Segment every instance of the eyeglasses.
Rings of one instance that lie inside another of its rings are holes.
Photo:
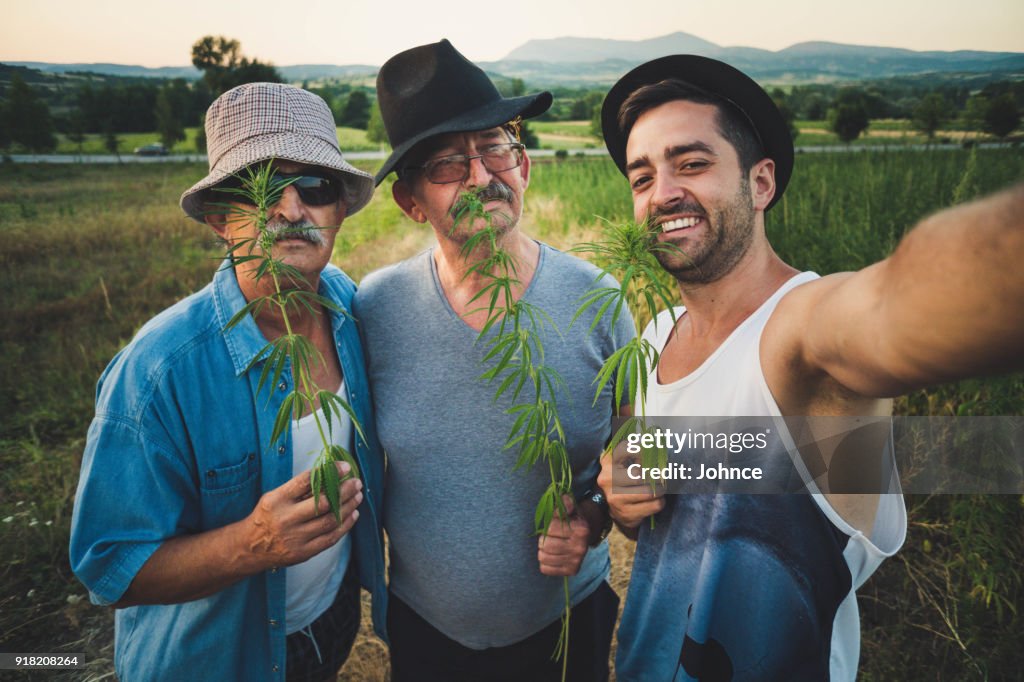
[[[472,155],[459,154],[446,156],[430,160],[419,166],[405,166],[402,172],[422,170],[429,181],[435,184],[445,184],[464,181],[469,177],[471,160],[480,158],[486,170],[492,173],[498,173],[518,167],[522,164],[524,145],[520,143],[502,143],[488,146],[482,149],[480,154]]]
[[[275,172],[268,186],[272,188],[285,183],[295,188],[302,202],[309,206],[323,206],[335,203],[342,198],[344,191],[343,183],[336,178],[326,174],[308,171],[301,173],[289,173]],[[251,198],[243,189],[245,184],[242,177],[232,177],[213,188],[231,194],[231,200],[240,203],[251,204]]]

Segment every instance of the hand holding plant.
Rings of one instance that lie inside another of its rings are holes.
[[[256,228],[255,237],[234,240],[228,252],[234,266],[251,262],[255,264],[252,274],[256,281],[270,279],[270,293],[252,299],[227,322],[225,332],[251,316],[258,318],[263,313],[278,314],[283,324],[284,333],[269,341],[248,366],[246,372],[263,363],[256,392],[276,385],[290,369],[292,390],[286,395],[276,415],[270,441],[277,442],[290,426],[290,421],[311,412],[322,443],[322,450],[309,475],[309,488],[313,497],[313,511],[319,513],[320,495],[324,496],[336,522],[342,523],[340,491],[341,482],[351,477],[359,478],[359,469],[355,459],[346,448],[332,442],[331,434],[344,415],[348,415],[358,438],[365,438],[357,416],[345,400],[334,392],[322,389],[313,379],[314,369],[326,361],[321,353],[309,338],[294,331],[292,316],[312,315],[325,317],[331,311],[348,315],[338,304],[314,291],[300,271],[273,255],[273,247],[280,235],[277,230],[268,229],[268,209],[281,200],[284,189],[297,178],[282,179],[277,177],[269,162],[254,168],[248,168],[237,178],[239,186],[216,189],[238,200],[214,204],[231,220],[252,221]],[[347,474],[339,473],[338,462],[347,463]]]
[[[565,383],[553,367],[546,365],[541,332],[546,324],[557,333],[557,328],[547,313],[521,298],[515,299],[513,290],[519,283],[515,258],[501,247],[498,233],[478,189],[464,192],[453,207],[454,228],[464,221],[482,220],[485,226],[470,237],[462,247],[461,255],[469,264],[465,277],[476,274],[487,282],[470,300],[470,304],[480,300],[487,317],[476,339],[487,348],[483,362],[491,366],[480,376],[483,381],[496,384],[495,401],[508,392],[514,404],[508,411],[515,418],[504,448],[519,451],[515,468],[529,468],[542,461],[547,464],[551,480],[537,506],[534,519],[535,532],[546,540],[550,531],[557,527],[559,535],[553,539],[550,548],[559,552],[557,575],[562,575],[565,601],[560,638],[553,657],[562,660],[564,680],[567,673],[570,608],[569,575],[562,563],[567,554],[577,554],[575,534],[581,524],[577,518],[577,530],[562,535],[562,525],[569,526],[572,500],[572,469],[565,443],[565,434],[557,409],[556,394]],[[479,252],[484,256],[470,263],[470,257]]]
[[[669,310],[673,324],[676,320],[673,305],[675,293],[655,255],[659,250],[682,254],[677,246],[657,242],[655,229],[649,222],[616,224],[605,221],[602,240],[582,244],[573,250],[591,254],[602,269],[597,281],[609,274],[620,282],[620,286],[596,288],[581,299],[581,304],[572,322],[597,305],[597,310],[590,328],[592,333],[604,316],[610,314],[613,325],[624,310],[630,311],[637,328],[636,336],[606,360],[596,380],[595,405],[609,381],[614,380],[614,405],[621,406],[623,393],[638,403],[638,413],[623,422],[613,436],[606,450],[606,456],[610,457],[629,432],[648,432],[652,427],[646,422],[646,396],[651,368],[656,368],[659,358],[658,350],[640,334],[647,320],[657,319],[661,306]],[[641,450],[639,459],[643,468],[662,468],[668,463],[665,450],[645,447]],[[652,505],[638,499],[637,511],[658,511],[664,503],[659,500],[651,500]],[[603,468],[602,487],[609,494],[612,483]],[[652,495],[657,491],[656,483],[652,481],[648,486]],[[655,519],[650,515],[652,528]]]

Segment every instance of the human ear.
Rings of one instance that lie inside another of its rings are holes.
[[[402,179],[397,179],[392,186],[392,196],[405,215],[411,219],[419,223],[425,223],[427,219],[426,215],[418,205],[411,188],[407,182]]]
[[[228,241],[228,219],[226,215],[221,213],[204,212],[203,219],[206,224],[222,239]]]
[[[523,190],[527,189],[529,184],[531,161],[525,149],[523,151],[523,161],[518,170],[519,171],[523,181]]]
[[[749,176],[753,207],[757,210],[765,210],[775,194],[776,190],[774,161],[769,158],[765,158],[753,165]]]

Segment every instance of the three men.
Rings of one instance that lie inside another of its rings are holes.
[[[566,603],[561,576],[568,576],[572,609],[568,661],[570,679],[604,680],[618,600],[605,581],[610,566],[603,537],[604,513],[595,503],[565,498],[570,524],[553,521],[545,538],[534,538],[534,510],[550,479],[547,465],[515,470],[516,450],[504,448],[514,420],[511,390],[495,400],[496,383],[484,383],[486,342],[476,339],[487,319],[487,298],[476,298],[498,272],[472,268],[491,251],[485,243],[467,254],[463,247],[491,221],[498,246],[514,259],[513,297],[543,311],[552,321],[538,329],[544,351],[543,362],[563,379],[555,394],[580,500],[593,482],[613,411],[611,386],[592,407],[593,382],[604,360],[634,334],[625,317],[614,328],[606,321],[591,335],[589,318],[570,325],[579,297],[598,284],[595,267],[524,236],[519,226],[531,161],[516,136],[516,121],[543,113],[551,104],[550,93],[503,99],[486,75],[445,41],[401,52],[382,66],[376,83],[381,112],[393,151],[377,175],[378,184],[394,170],[393,197],[406,215],[433,228],[438,245],[413,258],[367,276],[356,297],[355,313],[364,334],[378,431],[389,460],[385,520],[391,554],[388,617],[393,680],[559,679],[562,663],[552,659],[561,629],[560,615]],[[467,193],[475,193],[490,217],[456,218]]]
[[[98,383],[96,415],[90,427],[75,504],[71,540],[71,563],[95,602],[117,608],[115,665],[121,679],[207,679],[266,680],[333,678],[350,649],[359,625],[359,583],[375,593],[375,627],[383,633],[383,551],[378,519],[383,473],[371,411],[359,334],[348,315],[318,303],[289,310],[289,330],[279,310],[266,305],[229,328],[228,322],[250,302],[273,291],[271,277],[255,278],[260,262],[239,257],[251,253],[245,245],[233,250],[208,286],[150,320],[110,364]],[[241,195],[216,189],[236,186],[247,170],[272,162],[277,177],[290,183],[268,211],[267,231],[275,237],[270,253],[297,271],[305,282],[285,277],[285,286],[308,286],[342,309],[349,308],[356,287],[344,273],[328,264],[339,224],[370,201],[373,177],[344,162],[329,108],[318,96],[291,86],[256,82],[227,91],[211,105],[206,120],[211,173],[183,194],[180,205],[191,218],[207,224],[231,247],[258,236],[252,208]],[[290,371],[258,390],[267,342],[286,333],[305,334],[323,359],[311,364],[312,378],[323,390],[340,392],[356,413],[364,438],[346,416],[330,430],[331,441],[355,454],[361,475],[340,485],[340,521],[310,495],[310,468],[321,448],[311,413],[294,420],[277,442],[270,441],[276,415],[295,378]]]
[[[977,220],[977,206],[943,214],[912,231],[891,257],[859,272],[822,276],[797,271],[776,256],[765,235],[764,214],[780,198],[792,171],[794,149],[784,122],[768,95],[748,77],[721,62],[684,54],[655,60],[632,70],[612,88],[602,108],[603,131],[610,154],[630,183],[636,220],[650,220],[657,232],[659,262],[677,280],[684,306],[653,321],[644,335],[661,354],[646,395],[647,415],[796,416],[877,416],[891,413],[890,398],[916,388],[971,375],[1020,367],[1024,336],[1024,276],[1016,264],[1024,250],[1024,232],[1013,222],[1024,206],[1021,187],[984,204],[988,219]],[[619,633],[616,671],[619,679],[853,680],[857,672],[859,625],[854,590],[904,542],[906,514],[899,494],[729,495],[652,495],[645,486],[612,488],[624,459],[606,460],[599,480],[618,524],[640,538]],[[864,451],[863,467],[877,466],[879,453]],[[657,513],[654,529],[640,520]]]

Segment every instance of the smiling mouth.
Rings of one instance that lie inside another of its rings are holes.
[[[659,226],[662,233],[667,233],[675,231],[695,227],[703,218],[692,216],[668,221],[661,223]]]

